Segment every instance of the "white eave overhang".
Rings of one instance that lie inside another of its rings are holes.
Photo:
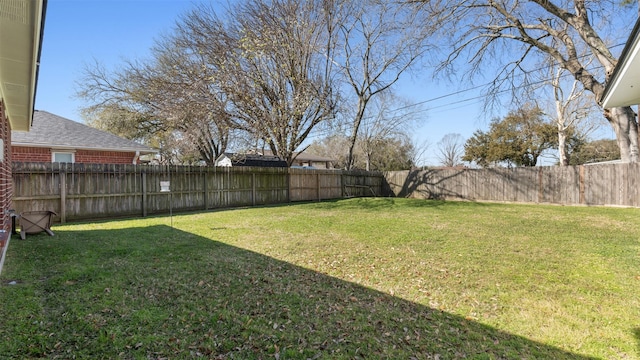
[[[12,130],[28,131],[32,121],[41,46],[42,33],[43,29],[46,5],[46,0],[1,0],[0,5],[0,100],[4,101],[6,114],[9,119]]]
[[[607,84],[602,99],[602,106],[605,108],[610,108],[635,105],[640,104],[640,19],[638,19],[624,48],[612,75]]]

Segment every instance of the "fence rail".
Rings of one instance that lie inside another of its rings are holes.
[[[288,202],[333,199],[349,196],[362,196],[381,195],[384,181],[383,174],[357,171],[295,169],[281,168],[251,168],[247,167],[221,168],[174,166],[106,165],[94,164],[30,163],[15,162],[13,166],[14,194],[14,207],[17,212],[32,210],[52,210],[58,214],[57,220],[64,222],[71,220],[107,218],[115,216],[144,216],[175,211],[200,210],[229,207],[275,204]],[[170,192],[163,192],[159,182],[170,181]]]
[[[436,199],[452,199],[533,203],[545,203],[569,205],[600,205],[640,207],[640,164],[606,164],[564,167],[501,168],[491,169],[430,169],[426,170],[389,172],[385,174],[389,192],[395,196]]]

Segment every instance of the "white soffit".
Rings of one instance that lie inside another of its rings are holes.
[[[33,110],[41,32],[42,27],[43,5],[43,0],[0,0],[0,96],[5,104],[5,109],[13,130],[29,131]]]
[[[620,58],[617,66],[605,92],[602,104],[604,108],[609,108],[635,105],[640,104],[640,34],[638,34],[639,28],[637,23]]]

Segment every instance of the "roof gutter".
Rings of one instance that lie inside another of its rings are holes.
[[[48,0],[42,0],[42,9],[40,23],[40,28],[38,45],[35,66],[34,87],[32,104],[31,111],[31,120],[29,123],[31,127],[33,124],[33,114],[35,110],[35,102],[37,93],[37,89],[39,74],[42,51],[45,23]]]

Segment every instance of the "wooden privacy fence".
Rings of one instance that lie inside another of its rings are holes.
[[[436,199],[455,199],[485,201],[496,201],[530,203],[545,203],[571,205],[606,205],[640,207],[640,164],[606,164],[564,167],[501,168],[489,169],[430,169],[426,170],[389,172],[385,174],[388,189],[394,196]]]
[[[144,216],[175,211],[202,210],[229,207],[275,204],[299,201],[314,201],[361,196],[393,196],[438,199],[452,199],[576,205],[610,205],[640,207],[640,164],[608,164],[568,167],[501,168],[491,169],[436,169],[390,172],[384,174],[358,171],[291,169],[287,168],[252,168],[244,167],[222,168],[171,166],[109,165],[44,163],[13,163],[14,208],[17,212],[51,210],[58,214],[57,221],[108,218],[116,216]],[[161,185],[165,180],[170,182],[169,192],[162,192]]]
[[[318,170],[279,168],[255,168],[245,167],[223,168],[202,167],[42,163],[23,163],[15,162],[13,166],[14,194],[14,209],[18,212],[33,210],[49,210],[57,212],[59,221],[106,218],[117,216],[144,216],[175,211],[202,210],[227,207],[248,206],[285,203],[292,201],[301,201],[334,199],[349,196],[362,196],[381,195],[384,179],[381,173],[333,170]],[[170,182],[169,192],[162,191],[161,182]]]

